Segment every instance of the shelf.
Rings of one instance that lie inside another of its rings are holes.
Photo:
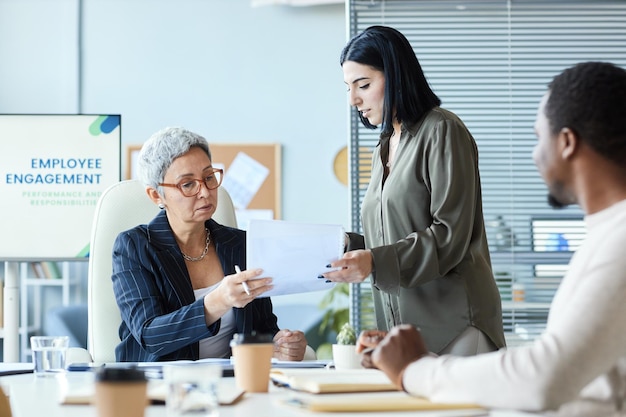
[[[0,339],[4,339],[5,331],[4,332],[4,327],[0,327]],[[32,326],[29,326],[27,330],[27,334],[37,329],[35,327],[31,325]],[[18,331],[20,335],[24,333],[24,330],[21,326]]]
[[[502,301],[502,309],[505,310],[549,310],[550,306],[550,303],[528,302]]]
[[[79,284],[78,277],[70,273],[69,262],[57,262],[55,266],[58,271],[54,272],[51,266],[41,265],[45,261],[40,262],[20,262],[20,305],[19,324],[20,356],[22,361],[26,361],[30,353],[29,335],[41,332],[43,325],[43,319],[46,313],[43,298],[46,293],[45,288],[52,288],[61,290],[62,305],[67,306],[71,301],[70,288],[76,288]],[[34,264],[39,264],[39,269],[33,270]]]
[[[68,284],[63,278],[56,279],[58,278],[22,278],[25,285],[30,286],[63,286]]]
[[[505,251],[502,250],[491,252],[491,259],[495,274],[496,281],[500,287],[501,293],[506,295],[507,299],[502,301],[502,308],[503,322],[508,346],[515,346],[529,343],[540,335],[545,328],[553,294],[557,289],[561,279],[574,252],[568,251],[543,251],[515,250]],[[525,294],[525,301],[512,301],[511,298],[516,296],[516,284],[521,284]]]
[[[495,251],[490,253],[492,264],[515,264],[534,265],[539,264],[543,265],[548,264],[553,264],[557,265],[562,264],[568,264],[574,252],[566,251],[548,251],[544,252],[526,251]]]

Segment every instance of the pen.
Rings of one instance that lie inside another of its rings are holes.
[[[246,294],[249,295],[250,295],[250,290],[248,286],[246,281],[244,281],[241,283],[243,287]],[[238,265],[235,265],[235,269],[236,273],[241,273],[241,271]]]

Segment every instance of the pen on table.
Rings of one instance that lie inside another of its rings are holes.
[[[243,287],[246,294],[249,295],[250,295],[250,290],[246,281],[244,281],[241,283]],[[238,265],[235,265],[235,269],[236,273],[241,273],[241,271]]]

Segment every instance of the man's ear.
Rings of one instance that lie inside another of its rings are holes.
[[[158,205],[162,203],[162,199],[157,190],[151,187],[146,187],[146,192],[148,196],[154,203]]]
[[[579,139],[576,133],[572,129],[565,127],[560,130],[558,140],[560,153],[563,159],[569,159],[576,154],[580,146]]]

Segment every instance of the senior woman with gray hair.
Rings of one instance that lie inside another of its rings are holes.
[[[149,198],[162,209],[150,223],[122,232],[116,239],[113,250],[113,288],[123,321],[119,331],[121,342],[116,348],[116,361],[149,361],[194,360],[211,357],[227,358],[231,355],[229,343],[234,333],[270,333],[274,335],[274,357],[281,360],[303,360],[307,341],[301,331],[280,330],[269,298],[255,298],[272,288],[272,278],[263,277],[260,269],[245,270],[245,231],[221,225],[211,218],[217,207],[217,189],[221,184],[223,171],[213,167],[208,143],[203,137],[182,128],[166,128],[156,133],[145,142],[139,155],[138,171]],[[243,281],[248,281],[249,293],[244,289]],[[238,265],[245,272],[235,272]]]

